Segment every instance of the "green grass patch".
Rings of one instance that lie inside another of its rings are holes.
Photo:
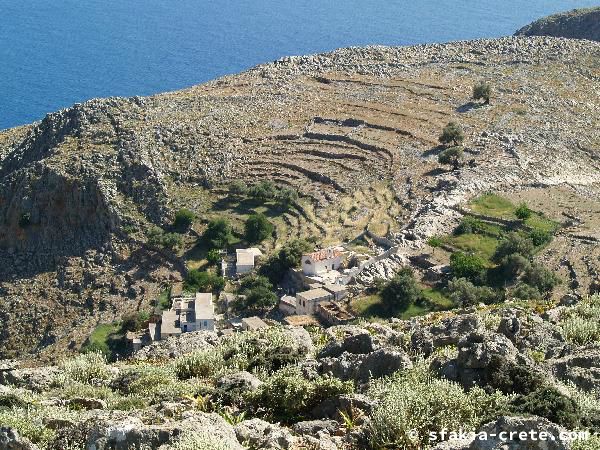
[[[124,336],[121,331],[121,326],[120,322],[115,322],[108,324],[99,324],[94,330],[85,343],[82,348],[82,352],[100,351],[108,357],[112,356],[117,351],[121,348],[124,340]]]
[[[443,241],[455,249],[467,253],[471,253],[489,262],[494,254],[500,242],[500,237],[495,237],[484,234],[478,234],[466,233],[468,234],[446,236]]]
[[[159,312],[169,310],[171,306],[170,295],[171,290],[172,289],[168,288],[161,292],[157,299],[156,310],[156,312]]]
[[[514,214],[516,207],[510,200],[495,194],[485,194],[471,201],[469,205],[472,211],[479,214],[501,218],[512,219],[516,218]]]
[[[419,304],[412,304],[404,311],[395,317],[405,320],[415,317],[424,315],[430,312],[450,309],[454,306],[451,300],[444,296],[444,294],[438,289],[430,287],[424,287],[423,292],[426,302]],[[368,319],[393,317],[387,313],[383,307],[381,298],[378,293],[371,295],[360,297],[352,301],[351,308],[356,315]]]
[[[535,229],[547,232],[552,233],[556,232],[560,225],[559,223],[550,219],[539,213],[535,212],[526,220],[525,224],[533,229]]]
[[[448,298],[444,294],[440,289],[432,287],[425,287],[423,290],[423,295],[432,306],[437,310],[445,310],[453,308],[454,306],[453,302]]]

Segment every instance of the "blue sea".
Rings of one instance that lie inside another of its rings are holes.
[[[234,73],[285,56],[329,51],[341,47],[375,44],[401,45],[510,35],[518,28],[544,15],[574,8],[598,5],[597,0],[264,0],[0,0],[0,129],[42,119],[46,113],[95,97],[145,95],[187,87],[226,74]]]

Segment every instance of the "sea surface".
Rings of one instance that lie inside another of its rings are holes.
[[[598,0],[266,0],[0,0],[0,129],[40,120],[48,113],[94,97],[146,95],[183,88],[286,56],[328,51],[341,47],[375,44],[400,45],[458,40],[507,35],[539,17],[568,9],[598,5]]]

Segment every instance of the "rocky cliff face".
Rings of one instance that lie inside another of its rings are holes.
[[[600,41],[600,6],[595,8],[579,9],[553,15],[540,19],[518,30],[515,35],[522,36],[549,36]]]
[[[145,98],[93,100],[47,116],[42,122],[0,133],[0,320],[0,358],[21,351],[59,351],[78,347],[97,321],[113,320],[125,311],[147,305],[170,277],[180,277],[181,262],[145,245],[143,231],[152,225],[168,225],[174,209],[185,205],[203,215],[198,196],[233,179],[253,181],[267,178],[298,189],[312,209],[284,216],[287,226],[282,240],[303,232],[325,241],[337,239],[350,219],[343,205],[350,204],[370,220],[381,220],[381,214],[397,228],[389,237],[401,245],[417,246],[429,236],[448,230],[456,216],[451,207],[480,192],[495,189],[522,189],[533,186],[569,186],[586,199],[595,197],[598,182],[599,108],[597,66],[600,44],[551,38],[505,38],[403,48],[378,47],[345,49],[322,55],[288,58],[186,90]],[[469,164],[456,173],[438,169],[438,134],[448,121],[457,119],[466,130]],[[470,102],[472,86],[483,78],[495,87],[491,106],[481,107]],[[132,238],[123,231],[133,228],[141,232]]]

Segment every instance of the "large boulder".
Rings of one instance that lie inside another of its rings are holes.
[[[428,356],[432,353],[434,349],[450,345],[457,345],[460,339],[464,336],[478,330],[481,326],[481,320],[479,316],[475,314],[464,314],[452,317],[443,320],[439,323],[426,327],[419,328],[414,331],[411,336],[411,347],[417,352]]]
[[[50,367],[28,368],[15,368],[3,371],[0,371],[0,384],[5,385],[10,385],[23,388],[37,392],[42,392],[49,389],[54,381],[56,376],[60,371],[59,367],[49,366]]]
[[[269,449],[277,450],[282,449],[290,449],[295,448],[296,439],[289,430],[278,425],[273,424],[257,418],[253,418],[242,422],[235,427],[235,431],[238,441],[252,448]]]
[[[597,389],[600,384],[600,348],[596,346],[571,349],[568,355],[559,358],[547,360],[546,363],[555,377],[564,381],[570,381],[583,390],[590,391]]]
[[[39,450],[39,447],[32,443],[27,439],[19,435],[17,431],[11,428],[5,427],[0,427],[0,450]]]
[[[132,448],[158,448],[163,445],[174,443],[184,434],[192,434],[205,435],[217,440],[231,450],[243,450],[236,437],[233,427],[226,422],[222,417],[215,413],[185,412],[180,422],[176,421],[153,425],[146,424],[138,417],[103,418],[99,417],[92,421],[91,426],[86,433],[86,448],[90,450],[128,450]]]
[[[135,353],[134,358],[138,360],[157,360],[172,359],[196,350],[201,350],[216,346],[219,342],[219,338],[215,332],[207,331],[199,331],[197,332],[184,333],[179,336],[170,337],[164,340],[155,342],[148,346],[144,347],[139,351]]]
[[[380,378],[391,374],[399,370],[403,370],[412,367],[412,363],[409,357],[402,351],[395,349],[383,348],[368,354],[356,354],[345,352],[336,358],[323,358],[321,361],[321,373],[330,375],[345,380],[354,380],[360,382],[366,382],[372,378]]]

